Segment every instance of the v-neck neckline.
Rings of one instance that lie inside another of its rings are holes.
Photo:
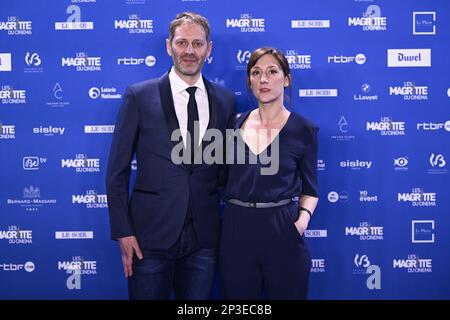
[[[238,128],[240,136],[245,145],[253,155],[258,157],[260,155],[268,149],[276,139],[278,139],[281,134],[285,128],[288,124],[291,118],[292,113],[291,111],[284,125],[283,126],[271,141],[265,148],[258,153],[255,153],[247,143],[244,138],[243,134],[242,133],[242,127],[244,123],[249,116],[250,114],[253,110],[250,110],[245,116],[240,124]]]

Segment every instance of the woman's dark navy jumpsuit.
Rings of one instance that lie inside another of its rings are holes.
[[[225,299],[260,299],[264,288],[268,299],[306,299],[311,262],[309,250],[303,238],[299,233],[294,224],[299,214],[298,204],[292,201],[290,204],[268,208],[256,208],[227,203],[224,212],[220,248],[220,266]],[[302,116],[292,112],[277,137],[279,144],[279,169],[275,175],[261,175],[261,168],[271,166],[260,161],[260,155],[254,155],[245,143],[245,164],[228,164],[228,178],[224,195],[226,199],[236,199],[246,202],[277,202],[281,200],[307,195],[318,197],[317,170],[317,136],[318,128]],[[239,130],[251,111],[239,116],[234,126],[236,134],[228,137],[234,144],[233,161],[237,160],[238,139],[244,142]],[[258,158],[256,164],[248,164],[250,155]],[[273,142],[266,150],[267,154],[272,156]]]

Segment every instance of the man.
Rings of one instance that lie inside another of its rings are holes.
[[[173,291],[175,299],[208,299],[212,288],[216,259],[220,220],[219,216],[218,179],[220,169],[218,164],[192,163],[194,146],[205,146],[208,142],[200,140],[208,129],[217,129],[224,132],[235,108],[235,100],[232,93],[206,80],[201,73],[204,62],[210,55],[212,47],[209,23],[205,18],[195,13],[186,12],[180,14],[171,22],[169,38],[166,42],[167,51],[173,60],[173,68],[160,78],[146,81],[128,87],[124,95],[123,102],[117,117],[110,153],[106,182],[111,229],[111,237],[119,242],[125,274],[128,279],[129,299],[168,299]],[[189,161],[177,165],[171,158],[172,149],[180,142],[171,140],[172,132],[180,130]],[[129,200],[130,163],[135,154],[137,161],[137,173],[133,191]],[[189,138],[201,135],[198,141]]]

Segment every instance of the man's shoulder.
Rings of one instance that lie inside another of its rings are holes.
[[[215,89],[216,94],[223,95],[229,97],[234,97],[234,93],[230,90],[226,88],[222,85],[211,81],[207,79],[209,85]]]
[[[138,93],[149,90],[150,89],[158,86],[159,81],[160,83],[160,78],[152,78],[154,79],[149,79],[142,81],[134,83],[128,86],[128,90],[130,90],[134,92],[134,93]]]

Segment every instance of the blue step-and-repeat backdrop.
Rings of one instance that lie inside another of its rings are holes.
[[[170,68],[171,60],[165,49],[169,23],[180,11],[195,11],[207,16],[212,26],[213,53],[204,66],[205,77],[230,89],[236,94],[241,112],[256,106],[245,89],[245,68],[251,51],[262,46],[276,46],[286,54],[293,73],[292,110],[304,115],[320,126],[319,174],[321,199],[306,236],[312,255],[310,299],[450,299],[450,190],[449,185],[450,137],[450,2],[442,0],[373,0],[277,0],[244,1],[184,0],[43,0],[39,1],[1,0],[0,5],[0,148],[1,152],[0,215],[0,299],[127,299],[127,287],[117,243],[110,240],[105,183],[106,163],[116,116],[125,86],[149,78],[158,77]],[[212,298],[221,298],[218,280]]]

